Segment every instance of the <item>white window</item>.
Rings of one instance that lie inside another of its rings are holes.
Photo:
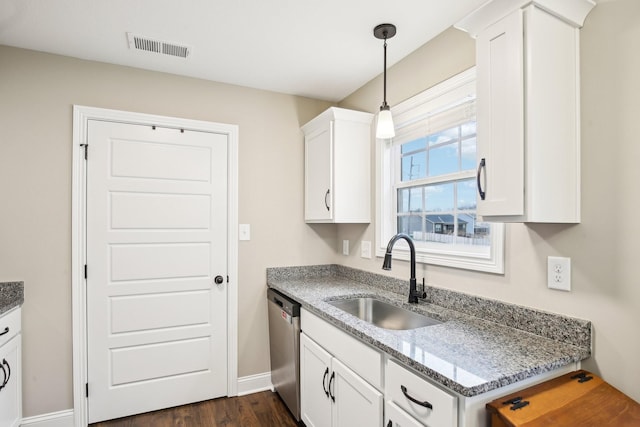
[[[392,108],[397,136],[391,140],[377,140],[377,190],[378,226],[376,232],[377,256],[384,256],[388,240],[397,233],[405,233],[412,238],[416,247],[416,260],[420,262],[497,273],[504,273],[504,224],[482,222],[476,215],[476,166],[475,68],[472,68]],[[400,240],[393,251],[394,258],[409,259],[408,247]]]

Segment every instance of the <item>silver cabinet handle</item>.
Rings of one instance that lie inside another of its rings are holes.
[[[328,212],[330,209],[329,205],[328,204],[328,197],[330,193],[330,189],[327,189],[325,196],[325,205]]]

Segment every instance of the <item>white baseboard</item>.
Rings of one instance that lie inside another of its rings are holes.
[[[74,422],[73,409],[67,410],[41,415],[23,418],[20,425],[23,427],[74,427]]]
[[[74,414],[72,409],[62,411],[24,418],[22,420],[21,427],[74,427]],[[237,388],[238,396],[246,395],[267,390],[273,390],[270,372],[260,374],[252,375],[239,378]]]
[[[263,391],[268,390],[273,390],[273,386],[271,382],[271,373],[269,372],[253,375],[238,378],[237,395],[241,396]]]

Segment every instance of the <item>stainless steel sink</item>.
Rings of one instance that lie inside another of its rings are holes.
[[[434,319],[374,298],[363,298],[365,297],[331,301],[327,303],[340,309],[380,328],[398,330],[408,330],[443,323]]]

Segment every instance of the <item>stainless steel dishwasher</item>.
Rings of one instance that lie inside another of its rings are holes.
[[[267,291],[270,347],[271,369],[271,380],[274,387],[297,421],[300,421],[300,387],[299,380],[300,376],[299,361],[300,311],[300,304],[290,299],[279,292],[269,288]]]

